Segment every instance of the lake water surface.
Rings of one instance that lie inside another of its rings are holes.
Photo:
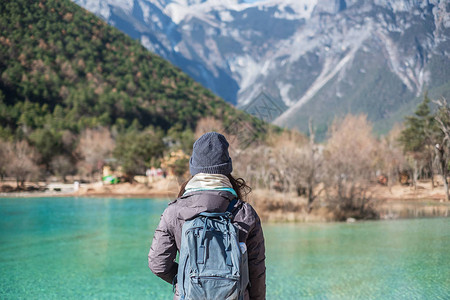
[[[65,198],[2,198],[0,204],[0,299],[28,298],[45,299],[76,298],[172,299],[171,286],[154,276],[147,267],[147,256],[153,233],[159,221],[159,216],[167,205],[167,201],[152,199]],[[350,224],[335,223],[323,224],[265,224],[264,231],[266,240],[267,272],[267,299],[450,299],[450,218],[365,222]]]

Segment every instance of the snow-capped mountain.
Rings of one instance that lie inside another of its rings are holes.
[[[432,97],[450,96],[450,2],[441,0],[369,0],[365,1],[349,0],[266,0],[249,3],[244,1],[233,0],[74,0],[78,4],[100,16],[108,22],[141,42],[145,47],[169,60],[205,86],[228,101],[244,107],[262,92],[284,102],[284,111],[274,122],[278,124],[304,129],[311,116],[320,130],[325,131],[328,123],[336,116],[348,113],[366,113],[380,131],[385,131],[396,121],[412,111],[426,89]]]

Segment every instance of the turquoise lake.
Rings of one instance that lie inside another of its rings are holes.
[[[0,299],[7,299],[87,299],[172,299],[172,286],[155,277],[147,267],[147,256],[153,233],[159,221],[159,216],[167,205],[167,201],[150,199],[66,198],[0,198]],[[267,279],[267,299],[450,299],[450,218],[363,222],[351,224],[339,223],[315,224],[265,224]]]

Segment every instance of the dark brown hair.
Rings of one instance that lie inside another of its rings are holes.
[[[242,178],[234,178],[231,174],[227,174],[229,175],[226,175],[230,181],[231,184],[237,195],[240,200],[245,201],[246,196],[252,191],[251,187],[247,185],[244,179]],[[192,175],[190,178],[181,185],[178,197],[181,197],[185,192],[185,188],[187,184],[192,178]]]

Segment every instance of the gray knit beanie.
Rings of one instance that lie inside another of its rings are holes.
[[[208,132],[201,136],[193,145],[193,152],[190,161],[190,172],[192,176],[196,175],[197,173],[220,174],[227,175],[232,173],[232,161],[229,155],[228,150],[229,145],[226,139],[223,135],[216,132]]]

